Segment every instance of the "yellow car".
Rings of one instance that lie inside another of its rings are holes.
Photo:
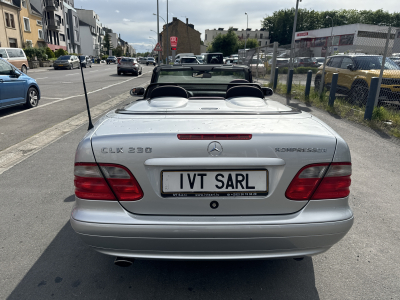
[[[328,58],[325,71],[324,87],[330,89],[333,73],[338,73],[337,93],[340,94],[348,95],[354,104],[365,105],[367,101],[371,79],[373,77],[379,77],[380,71],[382,64],[382,56],[376,55],[339,55]],[[389,58],[386,59],[379,100],[388,101],[396,101],[400,100],[400,67]],[[322,74],[322,65],[315,77],[315,89],[319,90]]]

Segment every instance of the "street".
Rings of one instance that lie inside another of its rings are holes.
[[[0,187],[2,208],[0,212],[1,260],[0,299],[230,299],[399,299],[400,289],[400,263],[398,257],[400,246],[399,193],[400,143],[383,133],[336,117],[326,112],[292,101],[291,105],[316,116],[333,128],[349,145],[352,156],[353,170],[350,203],[355,216],[354,226],[342,240],[327,252],[301,261],[290,259],[242,261],[172,261],[138,260],[129,268],[120,268],[113,264],[114,258],[97,253],[83,243],[70,226],[69,219],[74,202],[73,172],[75,149],[87,130],[87,122],[60,135],[27,156],[0,172]],[[7,149],[59,124],[82,113],[87,113],[80,69],[70,70],[32,72],[27,74],[36,79],[41,89],[42,97],[37,108],[27,110],[21,107],[0,110],[0,159]],[[115,65],[96,65],[84,70],[90,106],[95,107],[117,97],[120,105],[137,99],[129,95],[129,89],[147,84],[150,79],[152,67],[143,66],[143,75],[137,77],[132,75],[118,76]],[[285,98],[275,95],[271,99],[285,103]]]

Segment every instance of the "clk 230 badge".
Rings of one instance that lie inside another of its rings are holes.
[[[132,153],[152,153],[152,148],[148,147],[142,148],[144,147],[135,147],[137,148],[131,147],[127,148],[126,152],[125,149],[122,147],[111,148],[103,147],[105,148],[101,148],[101,152],[104,153],[125,153],[123,152]]]
[[[325,148],[275,148],[275,152],[305,152],[322,153],[327,152],[327,149]]]

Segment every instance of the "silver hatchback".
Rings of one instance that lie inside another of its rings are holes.
[[[80,68],[80,61],[78,57],[74,55],[67,55],[59,57],[57,60],[54,61],[53,66],[55,70],[62,68],[71,69],[76,68]]]
[[[135,58],[124,57],[122,58],[121,58],[117,66],[117,74],[119,75],[127,73],[131,73],[137,76],[141,74],[142,74],[142,67],[137,61]]]

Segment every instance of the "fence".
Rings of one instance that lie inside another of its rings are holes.
[[[278,83],[286,83],[286,93],[291,94],[293,84],[303,87],[302,91],[309,97],[309,93],[323,97],[329,97],[329,105],[333,106],[336,101],[340,101],[341,105],[346,105],[354,109],[365,111],[365,119],[371,119],[373,109],[379,105],[395,111],[400,117],[400,53],[393,53],[396,40],[400,43],[400,31],[395,28],[381,26],[383,27],[374,33],[361,31],[355,34],[320,38],[307,38],[296,41],[294,49],[289,45],[270,45],[253,49],[239,50],[239,63],[247,65],[251,68],[254,80],[276,88]]]

